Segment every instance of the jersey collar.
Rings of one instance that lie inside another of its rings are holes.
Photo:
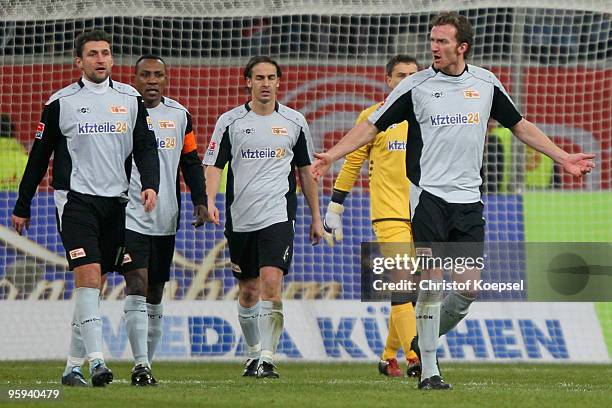
[[[81,88],[85,88],[91,91],[96,94],[101,94],[105,93],[108,89],[112,87],[112,82],[109,76],[103,83],[97,84],[88,80],[83,77],[81,77],[78,82]]]
[[[436,73],[440,73],[446,76],[451,77],[458,77],[462,76],[465,72],[468,72],[468,65],[466,62],[464,70],[459,74],[458,75],[454,75],[448,74],[434,68],[433,64],[431,65],[431,69]]]
[[[252,110],[249,104],[250,104],[250,100],[246,102],[244,106],[248,113],[249,112]],[[275,101],[275,109],[274,109],[277,113],[279,110],[279,102],[277,101]]]

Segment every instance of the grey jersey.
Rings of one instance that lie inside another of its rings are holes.
[[[142,187],[140,174],[136,166],[132,166],[129,194],[129,202],[126,212],[126,228],[147,235],[172,235],[176,233],[179,213],[179,198],[177,194],[177,178],[179,165],[182,153],[188,153],[196,149],[195,138],[192,129],[191,117],[185,106],[165,96],[157,107],[148,109],[156,137],[160,166],[160,180],[159,191],[156,206],[150,213],[145,212],[141,200]]]
[[[222,169],[230,161],[226,193],[226,229],[230,231],[244,232],[255,231],[280,222],[295,219],[297,205],[294,166],[302,167],[311,164],[313,147],[308,124],[301,113],[277,103],[273,113],[262,117],[253,112],[247,104],[235,108],[223,114],[218,120],[204,160],[205,165],[212,165]]]
[[[368,118],[381,131],[394,124],[407,120],[409,124],[406,160],[406,173],[412,184],[451,203],[472,203],[480,200],[481,172],[488,119],[492,117],[506,127],[511,128],[523,118],[515,107],[499,80],[488,70],[467,64],[464,72],[457,76],[449,76],[430,67],[403,80],[391,93],[382,107]]]
[[[71,191],[95,196],[127,198],[129,169],[132,163],[132,154],[141,171],[144,187],[157,191],[159,183],[159,165],[152,126],[141,98],[137,91],[129,85],[108,80],[100,84],[94,84],[81,80],[55,93],[46,104],[35,135],[35,139],[20,186],[19,197],[14,210],[16,215],[29,217],[31,201],[38,185],[47,171],[51,154],[54,154],[52,187],[56,190]]]

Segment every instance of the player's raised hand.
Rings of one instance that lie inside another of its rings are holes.
[[[342,215],[344,208],[342,204],[336,203],[332,201],[329,203],[327,211],[325,215],[323,225],[325,232],[324,237],[328,244],[333,247],[336,241],[341,242],[343,238],[342,219]]]
[[[313,153],[317,160],[310,166],[310,171],[313,178],[318,182],[322,176],[326,173],[334,161],[331,155],[325,152],[321,153]]]
[[[576,177],[581,177],[586,174],[591,172],[591,171],[595,166],[593,159],[595,158],[595,154],[590,154],[578,153],[576,154],[569,154],[566,159],[562,163],[564,170]]]
[[[19,235],[22,235],[24,228],[28,231],[30,223],[30,218],[25,218],[19,217],[15,215],[12,215],[12,220],[11,218],[13,228],[14,228]]]
[[[206,206],[202,204],[195,206],[193,215],[194,217],[192,223],[192,225],[196,228],[201,226],[206,222],[209,220],[209,215],[208,210]]]
[[[141,198],[143,206],[144,206],[145,212],[151,212],[155,207],[157,199],[157,193],[152,189],[147,189],[141,192]]]

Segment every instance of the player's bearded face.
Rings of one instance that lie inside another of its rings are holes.
[[[109,43],[105,41],[90,41],[84,44],[82,57],[76,57],[76,66],[82,71],[85,78],[95,83],[103,83],[110,75],[111,69],[113,65],[113,61]]]
[[[265,103],[276,100],[277,91],[280,84],[280,79],[277,75],[276,67],[272,64],[268,63],[259,63],[253,67],[251,77],[247,79],[247,85],[251,92],[252,99],[261,103]]]

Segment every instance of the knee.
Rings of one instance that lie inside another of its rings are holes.
[[[261,283],[261,297],[263,300],[276,301],[280,301],[281,297],[281,290],[282,280],[275,277],[268,276],[265,280],[264,278]]]
[[[128,295],[147,296],[147,269],[137,269],[125,273],[124,277],[126,281],[126,294]]]
[[[76,287],[84,287],[89,288],[100,289],[102,281],[100,265],[96,264],[89,264],[74,268],[75,282]]]
[[[240,282],[239,289],[239,300],[241,305],[245,307],[251,307],[259,301],[260,297],[259,283],[258,280],[253,279],[253,280],[244,281]]]
[[[154,284],[149,284],[147,291],[147,303],[152,304],[160,304],[162,300],[165,283],[158,283]]]

